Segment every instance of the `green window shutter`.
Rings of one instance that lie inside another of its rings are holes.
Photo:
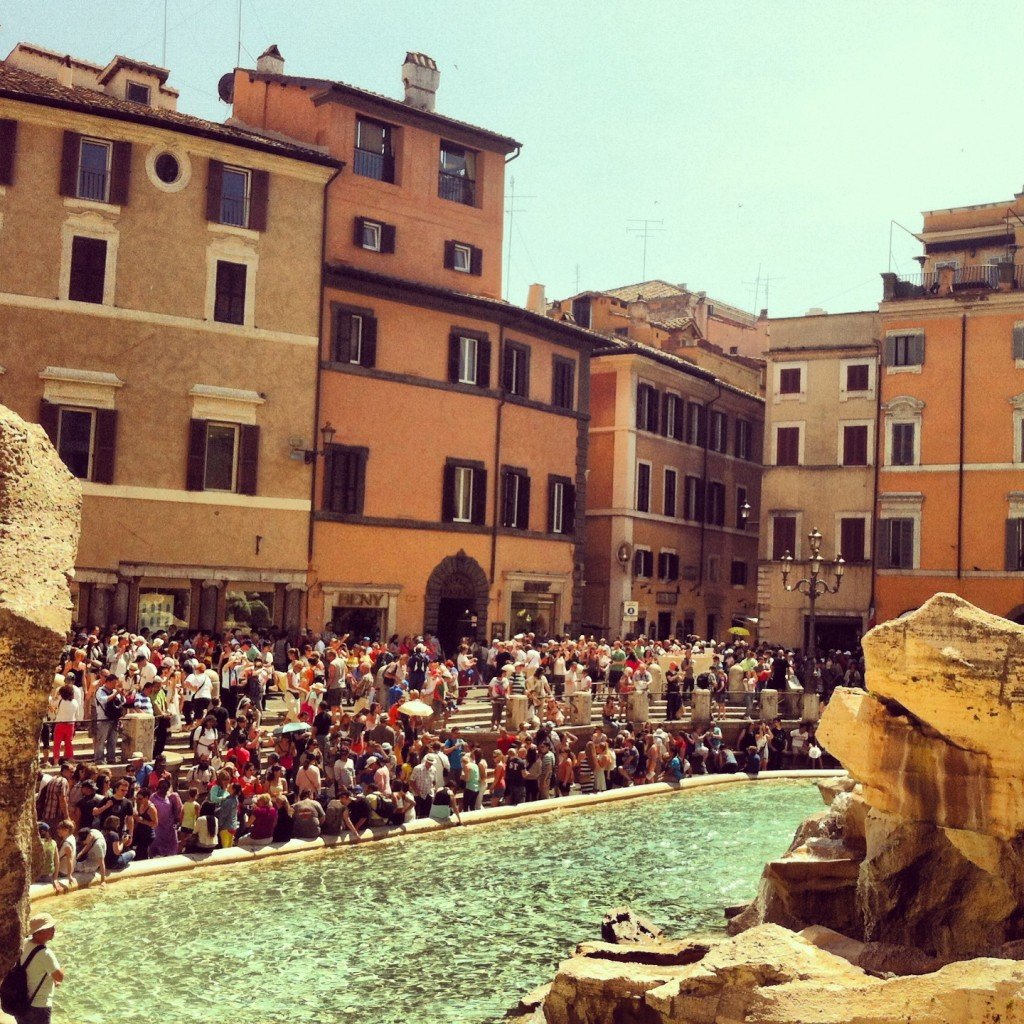
[[[913,365],[923,365],[925,360],[925,337],[923,333],[913,335],[911,342],[911,350],[913,354]]]
[[[893,366],[895,362],[895,337],[889,336],[884,339],[883,363],[887,366]]]

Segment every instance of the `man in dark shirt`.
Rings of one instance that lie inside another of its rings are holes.
[[[371,808],[365,797],[362,787],[356,786],[351,789],[339,792],[338,797],[344,808],[342,819],[344,826],[349,830],[354,842],[358,842],[362,831],[367,827],[371,816]]]
[[[780,692],[785,692],[789,667],[789,663],[784,651],[779,648],[772,663],[771,670],[771,674],[770,687]]]
[[[93,828],[94,811],[99,804],[105,802],[102,798],[97,799],[94,784],[89,781],[83,781],[81,785],[82,796],[75,804],[74,812],[79,830]]]
[[[510,752],[506,762],[506,774],[507,802],[511,805],[522,803],[525,797],[525,777],[526,767],[525,762],[519,755],[519,751],[513,748]]]
[[[130,785],[127,779],[122,778],[115,786],[113,794],[93,809],[93,819],[104,824],[109,816],[116,816],[119,820],[119,825],[121,832],[131,835],[134,809],[132,802],[127,795]]]

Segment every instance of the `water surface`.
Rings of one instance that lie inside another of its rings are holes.
[[[751,898],[766,859],[782,853],[800,821],[823,805],[813,782],[779,782],[729,786],[625,802],[329,852],[128,882],[46,905],[59,921],[55,946],[67,977],[58,992],[54,1020],[68,1024],[211,1024],[345,1024],[368,1021],[374,1024],[480,1024],[498,1020],[521,995],[552,977],[557,964],[581,940],[598,938],[602,915],[626,903],[676,936],[723,927],[722,907]]]

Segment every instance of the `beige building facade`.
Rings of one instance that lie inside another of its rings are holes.
[[[872,563],[879,394],[879,316],[874,311],[774,319],[770,321],[765,412],[764,469],[760,514],[761,542],[757,593],[759,636],[790,647],[806,647],[809,604],[806,595],[783,589],[780,558],[788,552],[795,558],[791,581],[807,576],[810,530],[820,530],[828,583],[835,583],[828,565],[840,551],[847,565],[839,593],[820,597],[816,617],[817,649],[847,648],[856,643],[867,626],[872,602]]]
[[[304,611],[312,479],[305,453],[313,448],[321,283],[321,238],[324,189],[340,164],[317,150],[179,114],[166,70],[119,57],[104,68],[19,44],[0,69],[0,401],[44,426],[84,490],[82,537],[74,583],[77,622],[145,628],[299,625]]]

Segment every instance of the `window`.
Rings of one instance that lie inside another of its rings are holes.
[[[844,425],[842,439],[842,466],[868,466],[868,425]]]
[[[890,335],[885,338],[884,349],[884,362],[887,367],[900,368],[923,365],[924,359],[925,336],[922,331]]]
[[[802,373],[801,367],[793,367],[791,368],[780,368],[779,375],[778,393],[788,395],[797,394],[801,393]]]
[[[644,462],[637,462],[636,508],[638,512],[650,512],[651,468],[651,464]]]
[[[368,310],[353,310],[341,307],[334,307],[334,331],[332,349],[333,362],[374,368],[376,360],[377,321]]]
[[[654,569],[653,553],[650,549],[638,549],[637,548],[634,553],[633,575],[637,578],[652,578]]]
[[[1024,361],[1024,323],[1016,323],[1012,330],[1012,356],[1016,364]],[[0,154],[2,154],[2,133],[0,133]],[[0,174],[0,183],[3,183],[3,178]],[[3,122],[0,122],[0,130],[3,126]],[[2,155],[0,155],[0,163],[2,163]]]
[[[383,253],[395,253],[396,231],[395,226],[371,219],[356,216],[354,223],[353,243],[356,247],[369,251]]]
[[[880,520],[880,563],[882,568],[898,568],[905,569],[914,568],[914,528],[915,520],[911,518],[893,518]]]
[[[187,489],[195,491],[211,491],[234,492],[253,495],[257,493],[258,456],[259,452],[259,426],[197,419],[191,419],[190,424],[190,435],[187,474]]]
[[[787,553],[796,556],[796,517],[791,515],[774,515],[772,519],[772,559],[779,560]]]
[[[14,183],[15,159],[15,153],[17,145],[18,122],[8,118],[0,118],[0,186],[10,185]]]
[[[207,183],[207,221],[257,231],[266,230],[269,195],[269,173],[262,170],[253,170],[224,164],[210,159]]]
[[[450,336],[449,359],[449,381],[456,383],[472,385],[483,388],[489,387],[490,377],[490,343],[486,338],[468,334],[454,333]]]
[[[249,172],[240,168],[223,167],[220,213],[220,222],[224,224],[245,227],[248,222]]]
[[[107,252],[107,240],[81,236],[74,236],[72,242],[68,299],[77,301],[102,304],[104,300]]]
[[[707,561],[707,578],[709,583],[718,583],[720,580],[720,556],[716,555],[709,555]],[[708,636],[710,637],[715,634],[709,630]],[[714,616],[709,616],[710,622]]]
[[[129,101],[149,105],[150,103],[150,87],[141,83],[132,81],[128,81],[126,85],[126,91],[125,98]]]
[[[362,515],[364,507],[366,465],[368,456],[368,448],[333,444],[327,447],[324,465],[323,506],[326,511],[350,515]]]
[[[58,433],[56,446],[58,453],[72,475],[80,479],[91,480],[94,427],[95,419],[94,410],[67,408],[59,408]]]
[[[557,356],[553,356],[553,380],[552,403],[555,407],[569,410],[573,410],[575,406],[575,363],[571,360]]]
[[[217,260],[214,313],[214,321],[241,325],[245,323],[245,310],[247,265],[221,260]]]
[[[686,443],[702,446],[705,442],[706,424],[706,408],[698,403],[691,402],[686,405]]]
[[[750,513],[750,508],[747,502],[747,488],[737,485],[736,494],[735,527],[740,530],[745,530]]]
[[[357,116],[356,129],[356,144],[353,165],[353,172],[358,175],[394,184],[395,165],[393,151],[393,137],[395,129],[389,125]]]
[[[438,194],[440,198],[470,206],[475,205],[476,163],[476,156],[474,152],[448,142],[441,141],[440,152]]]
[[[503,352],[502,369],[502,387],[509,394],[524,398],[529,396],[529,363],[530,351],[528,347],[514,342],[507,341]]]
[[[659,551],[658,562],[658,578],[669,582],[678,580],[680,567],[679,556],[675,551],[665,550]]]
[[[502,507],[501,524],[504,528],[529,529],[530,493],[530,479],[525,470],[506,468],[502,474]]]
[[[1024,570],[1024,518],[1009,518],[1006,522],[1006,546],[1005,571],[1016,572]]]
[[[444,262],[444,268],[461,273],[479,276],[482,274],[482,250],[467,243],[453,240],[445,241]]]
[[[734,453],[737,458],[747,460],[751,460],[752,454],[752,425],[749,421],[737,418],[736,425],[734,443]]]
[[[181,176],[181,165],[178,158],[170,152],[162,152],[154,159],[154,172],[157,178],[166,185],[171,185],[177,182]]]
[[[848,392],[868,392],[870,389],[870,369],[867,363],[846,364],[846,385],[845,390]]]
[[[637,429],[656,433],[658,429],[658,392],[653,386],[640,382],[637,386],[636,409],[636,425]]]
[[[896,466],[910,466],[915,464],[915,423],[902,423],[892,422],[891,427],[891,441],[890,464]]]
[[[725,518],[725,501],[726,491],[724,483],[717,481],[708,481],[706,495],[706,523],[713,525],[724,526]]]
[[[105,203],[108,199],[109,175],[112,145],[107,142],[82,138],[81,143],[78,171],[77,197]]]
[[[478,462],[449,459],[445,465],[443,485],[442,510],[442,521],[449,522],[481,525],[485,522],[487,472],[482,463]]]
[[[576,529],[575,500],[575,488],[568,477],[551,475],[549,479],[548,524],[548,533],[573,535]]]
[[[840,546],[839,550],[846,562],[853,564],[863,563],[866,559],[866,521],[864,517],[841,517],[840,522]]]
[[[682,403],[680,396],[672,393],[664,393],[662,400],[662,412],[661,423],[662,433],[665,437],[682,440],[683,436]]]
[[[377,252],[381,252],[381,224],[376,222],[366,220],[360,218],[359,245],[364,249]]]
[[[746,562],[734,559],[731,563],[730,576],[730,584],[735,587],[743,587],[747,586],[748,580],[748,567]]]
[[[775,465],[780,466],[799,466],[800,427],[793,427],[778,427],[776,431],[776,456]]]
[[[677,513],[677,473],[675,469],[665,467],[664,477],[663,514],[669,517],[675,517]]]
[[[711,430],[709,444],[711,450],[722,453],[726,452],[728,445],[728,426],[726,414],[722,411],[714,410],[711,416]]]
[[[684,493],[683,518],[692,521],[698,521],[703,517],[704,499],[704,483],[702,479],[692,476],[686,476],[684,480]]]
[[[571,309],[574,322],[579,326],[587,329],[591,329],[591,300],[589,297],[573,298]]]

